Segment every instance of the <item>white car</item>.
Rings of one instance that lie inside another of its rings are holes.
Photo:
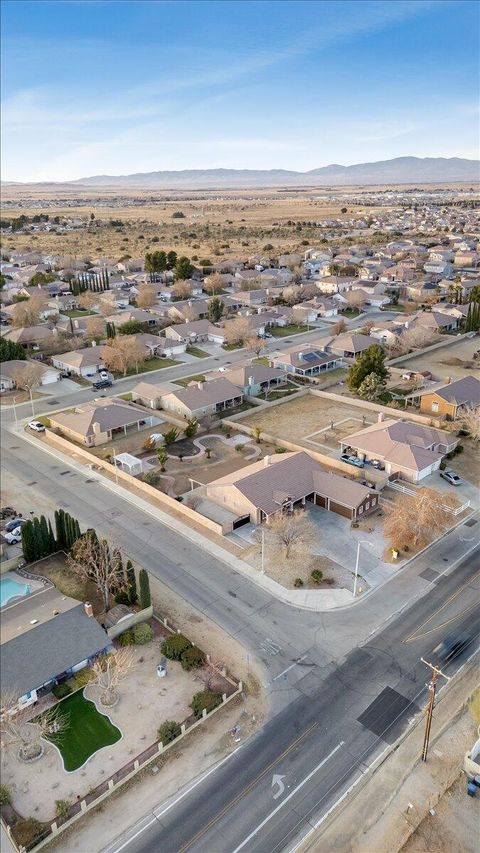
[[[21,526],[20,526],[13,530],[14,531],[4,533],[4,538],[8,544],[15,544],[21,541],[22,537]]]
[[[45,431],[45,427],[41,422],[37,421],[32,421],[28,423],[28,428],[36,432],[43,432]]]
[[[440,472],[440,476],[444,479],[450,484],[454,486],[460,486],[463,482],[462,478],[451,469],[447,469]]]
[[[99,376],[101,380],[109,380],[110,378],[108,371],[104,370],[100,370],[99,372]]]

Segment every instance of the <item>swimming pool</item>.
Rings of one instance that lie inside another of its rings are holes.
[[[2,578],[0,581],[0,607],[3,607],[13,599],[23,597],[31,592],[31,587],[27,584],[21,584],[10,578]]]

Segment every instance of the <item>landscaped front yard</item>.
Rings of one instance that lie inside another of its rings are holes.
[[[66,718],[66,728],[58,735],[52,735],[48,738],[59,750],[62,756],[64,768],[67,772],[72,772],[82,767],[89,758],[99,750],[116,743],[122,736],[121,732],[110,720],[106,714],[98,711],[94,703],[84,697],[82,689],[60,701],[60,711]]]
[[[309,327],[306,325],[294,324],[290,324],[285,326],[275,326],[269,327],[269,331],[273,337],[278,338],[288,337],[290,335],[300,334],[308,331]]]
[[[174,359],[163,357],[155,357],[148,359],[140,364],[138,370],[138,374],[154,371],[159,369],[166,368],[181,364],[182,362]],[[131,368],[126,375],[128,376],[137,374],[137,370],[135,368]],[[124,374],[115,374],[119,376]]]
[[[185,388],[192,382],[205,382],[205,375],[201,374],[198,374],[190,376],[184,378],[173,381],[173,384],[179,385]]]
[[[211,357],[209,353],[194,345],[189,344],[186,349],[187,353],[194,356],[198,358],[206,358]]]

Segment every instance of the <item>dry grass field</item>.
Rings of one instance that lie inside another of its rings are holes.
[[[473,356],[480,347],[478,338],[457,340],[453,338],[448,345],[432,352],[407,359],[396,367],[401,366],[408,370],[415,370],[419,371],[430,370],[436,380],[441,381],[449,377],[453,380],[459,379],[469,372],[478,377],[480,365],[479,361],[474,361]]]
[[[27,185],[20,187],[7,186],[2,189],[4,217],[41,214],[89,219],[91,212],[96,216],[92,227],[65,234],[46,233],[9,235],[4,242],[4,248],[22,250],[28,248],[68,255],[107,256],[117,260],[126,254],[141,258],[147,251],[157,249],[173,249],[192,258],[216,260],[220,258],[245,257],[263,250],[268,244],[274,248],[265,251],[272,254],[302,250],[305,242],[318,244],[324,235],[317,227],[306,224],[333,218],[342,220],[372,215],[378,208],[346,205],[341,194],[353,189],[338,190],[338,202],[331,200],[332,191],[321,188],[315,190],[282,192],[274,189],[263,190],[175,191],[110,190],[68,186],[57,188],[41,185]],[[184,219],[171,219],[174,212],[183,212]],[[121,220],[122,226],[108,224],[113,220]],[[347,206],[347,214],[340,213],[343,206]]]

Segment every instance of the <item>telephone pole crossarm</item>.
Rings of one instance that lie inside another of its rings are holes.
[[[444,674],[439,667],[421,658],[422,663],[429,667],[432,673],[430,682],[428,685],[429,697],[426,709],[426,721],[424,738],[422,752],[422,761],[426,762],[427,756],[433,715],[433,711],[435,706],[436,690],[436,684],[439,676],[443,677],[447,682],[451,679]]]

